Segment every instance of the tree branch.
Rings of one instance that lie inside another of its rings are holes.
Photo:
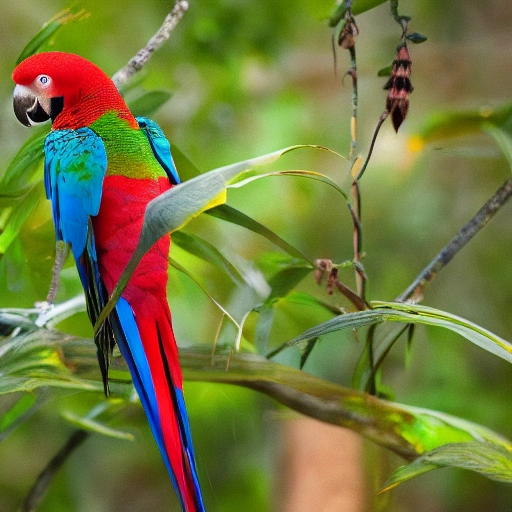
[[[180,348],[180,360],[185,380],[239,385],[265,393],[291,409],[317,419],[350,429],[409,460],[414,459],[424,452],[450,442],[461,442],[484,439],[500,444],[509,442],[491,431],[472,423],[463,428],[461,420],[436,412],[385,401],[356,390],[346,388],[318,378],[294,368],[284,366],[252,353],[240,352],[212,356],[210,344],[191,348]],[[92,340],[66,335],[53,330],[39,329],[38,331],[19,336],[2,345],[2,355],[4,387],[8,385],[11,392],[54,386],[97,393],[102,391],[103,387],[97,365],[96,348]],[[111,382],[113,393],[118,397],[128,399],[132,390],[130,376],[122,357],[113,357],[112,368],[116,370],[116,379]],[[34,378],[34,369],[40,360],[46,365],[43,379]],[[59,452],[69,454],[75,447],[76,439]],[[56,461],[64,462],[60,455]],[[52,468],[58,467],[53,461]],[[26,363],[29,354],[30,364]]]
[[[505,204],[512,194],[512,178],[506,181],[484,205],[473,218],[464,225],[455,236],[423,270],[414,281],[396,300],[403,301],[420,302],[423,298],[424,289],[464,246],[488,223],[501,207]]]
[[[89,436],[89,432],[80,429],[74,431],[65,444],[53,458],[39,475],[24,501],[22,508],[22,512],[31,512],[37,509],[44,497],[54,477],[57,472],[67,459]]]
[[[188,0],[177,0],[172,10],[166,17],[161,27],[142,49],[133,57],[129,61],[125,66],[115,73],[112,79],[115,85],[119,88],[123,86],[134,74],[144,67],[151,57],[153,52],[160,48],[170,36],[170,34],[176,27],[188,9],[189,5]]]

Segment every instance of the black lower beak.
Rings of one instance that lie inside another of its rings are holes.
[[[17,85],[14,91],[13,100],[13,106],[16,117],[22,124],[28,127],[32,126],[32,125],[44,122],[50,119],[50,115],[46,111],[41,105],[37,97],[31,93],[30,89]]]

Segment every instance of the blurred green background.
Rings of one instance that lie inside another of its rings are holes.
[[[295,144],[319,144],[348,155],[351,92],[350,79],[342,80],[348,56],[338,51],[338,71],[335,75],[327,17],[333,6],[331,1],[239,0],[191,0],[189,12],[145,69],[144,89],[171,89],[173,97],[153,116],[173,143],[202,171]],[[427,43],[411,46],[413,92],[409,116],[397,136],[388,122],[384,125],[362,185],[365,263],[371,299],[393,300],[508,176],[511,169],[489,137],[474,136],[441,142],[412,153],[407,143],[434,111],[498,106],[511,101],[510,72],[512,65],[512,10],[507,0],[448,2],[441,0],[401,1],[401,11],[413,17],[411,28],[429,36]],[[186,394],[205,499],[211,511],[277,511],[282,475],[278,467],[284,413],[269,399],[248,390],[228,386],[187,383]],[[407,368],[401,344],[384,365],[383,382],[393,389],[396,401],[451,413],[487,426],[511,438],[510,370],[506,362],[481,350],[455,334],[419,328]],[[118,423],[137,437],[135,443],[94,436],[65,464],[40,511],[177,510],[177,501],[140,407],[132,406]],[[346,207],[329,187],[307,179],[275,177],[229,192],[228,202],[277,232],[310,258],[329,258],[338,262],[352,258],[352,226]],[[508,204],[429,287],[424,303],[465,317],[505,338],[511,339],[512,238]],[[56,38],[54,48],[90,58],[112,76],[150,38],[172,6],[172,1],[89,1],[79,3],[91,14],[86,20],[66,26]],[[39,471],[64,442],[71,429],[59,413],[68,410],[85,414],[100,398],[53,394],[41,409],[0,444],[0,511],[16,510]],[[469,511],[508,511],[512,502],[512,488],[460,470],[439,470],[392,490],[390,510]],[[42,200],[11,250],[0,262],[0,306],[28,307],[45,297],[52,265],[53,243],[49,205]],[[69,4],[54,0],[20,0],[0,7],[0,29],[4,42],[0,58],[0,132],[1,172],[30,133],[16,121],[12,111],[10,74],[22,49],[41,24]],[[400,34],[386,4],[357,18],[361,34],[357,40],[359,88],[358,150],[364,155],[385,102],[384,80],[376,72],[391,63]],[[168,294],[179,344],[212,343],[221,315],[192,281],[171,269]],[[213,243],[251,279],[261,279],[259,262],[265,252],[277,250],[270,243],[241,229],[202,215],[187,228]],[[314,351],[304,370],[348,386],[354,366],[363,346],[350,332],[325,337]],[[194,273],[222,304],[238,318],[248,303],[257,301],[246,288],[235,289],[216,268],[176,248],[172,255]],[[327,153],[305,149],[283,157],[275,168],[315,170],[327,174],[348,189],[347,163]],[[330,317],[325,311],[284,304],[278,308],[271,339],[273,346]],[[64,273],[59,301],[80,292],[72,265]],[[61,327],[69,332],[90,336],[92,332],[84,313]],[[324,298],[324,293],[309,276],[298,288]],[[297,366],[298,352],[288,351],[280,360]],[[368,494],[373,494],[371,462],[366,463]],[[351,270],[342,270],[341,279],[354,287]],[[330,302],[347,307],[345,300],[335,295]],[[368,499],[369,511],[385,505]],[[250,339],[254,323],[248,319],[246,338]],[[391,456],[390,469],[401,462]],[[222,341],[232,343],[227,330]]]

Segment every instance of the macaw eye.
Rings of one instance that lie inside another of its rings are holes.
[[[41,86],[46,88],[47,87],[49,86],[51,82],[51,78],[49,76],[45,75],[39,75],[36,80]]]

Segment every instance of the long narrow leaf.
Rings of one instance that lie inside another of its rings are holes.
[[[512,344],[506,340],[498,336],[484,328],[470,321],[455,315],[433,308],[417,304],[417,305],[392,302],[385,302],[375,301],[371,304],[377,308],[384,307],[396,312],[400,312],[401,316],[397,321],[416,324],[417,323],[442,327],[449,329],[461,335],[478,346],[512,363]]]
[[[234,319],[231,315],[197,280],[191,273],[176,261],[169,257],[169,261],[172,266],[181,272],[192,280],[208,297],[233,324],[239,329],[239,325]]]
[[[104,424],[99,421],[86,417],[80,417],[68,411],[61,415],[69,422],[76,427],[82,429],[92,432],[101,434],[113,438],[132,441],[134,440],[134,436],[130,433],[117,429],[115,429]]]
[[[153,244],[165,234],[179,229],[201,213],[226,201],[226,191],[232,181],[252,170],[277,161],[280,157],[289,152],[301,148],[311,148],[327,150],[321,146],[299,145],[285,148],[266,155],[223,167],[198,176],[175,187],[151,201],[146,210],[142,231],[135,251],[127,265],[116,286],[109,301],[99,316],[95,326],[95,332],[99,329],[105,319],[112,310],[127,284],[130,277],[140,260]]]
[[[165,103],[169,100],[172,95],[171,91],[165,90],[156,90],[145,91],[139,96],[128,101],[128,105],[131,111],[134,116],[150,116],[160,108]]]
[[[14,207],[12,212],[9,217],[6,227],[0,235],[0,254],[4,254],[10,245],[16,238],[25,222],[34,210],[39,201],[41,193],[40,188],[36,185],[26,193],[24,197],[19,200],[18,204]]]
[[[352,13],[355,15],[361,14],[378,6],[382,4],[388,0],[352,0]],[[339,21],[343,18],[347,9],[345,0],[337,6],[331,15],[329,22],[329,25],[333,27],[337,25]]]
[[[209,215],[234,224],[238,225],[264,237],[279,247],[290,255],[294,257],[302,259],[314,266],[314,263],[305,256],[297,249],[276,234],[265,226],[255,220],[242,212],[226,204],[222,204],[205,212]]]
[[[0,183],[1,193],[12,195],[16,193],[21,189],[25,188],[30,181],[37,168],[37,164],[44,158],[44,141],[48,133],[48,129],[44,128],[39,130],[25,142],[9,165]],[[39,180],[42,180],[42,172]]]
[[[349,328],[358,328],[386,321],[430,325],[445,328],[456,332],[483,349],[512,363],[512,344],[487,330],[465,319],[440,310],[423,306],[400,303],[382,302],[375,301],[370,304],[377,309],[341,315],[311,328],[271,352],[267,357],[272,357],[285,348],[289,347],[338,330]]]
[[[512,452],[501,445],[485,442],[466,442],[464,443],[450,443],[437,448],[424,454],[410,464],[401,467],[395,471],[381,489],[380,494],[387,491],[406,481],[432,470],[447,467],[459,468],[474,471],[490,479],[502,482],[512,483]]]
[[[244,282],[244,278],[234,266],[220,251],[207,241],[196,235],[182,231],[176,231],[173,236],[173,243],[189,253],[197,257],[214,265],[225,273],[236,284],[240,284]]]
[[[32,38],[22,51],[17,60],[17,65],[26,58],[39,51],[47,45],[51,38],[65,25],[71,22],[83,20],[90,15],[83,9],[78,9],[73,7],[65,9],[45,23],[39,32],[34,36]]]

